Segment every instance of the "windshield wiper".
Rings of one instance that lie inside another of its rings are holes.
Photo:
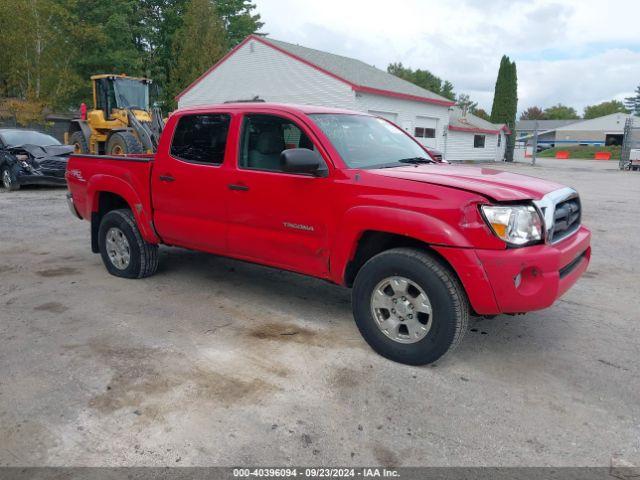
[[[412,157],[411,158],[407,158],[396,160],[400,163],[415,164],[438,163],[437,162],[431,159],[423,157]]]

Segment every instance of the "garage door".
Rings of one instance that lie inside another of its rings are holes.
[[[424,117],[418,116],[416,118],[414,130],[413,134],[422,144],[430,148],[437,148],[437,129],[438,119],[429,117]]]
[[[369,110],[368,113],[384,118],[392,122],[397,123],[397,119],[398,115],[397,113],[381,111]]]

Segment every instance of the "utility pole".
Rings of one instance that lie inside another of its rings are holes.
[[[538,122],[536,119],[534,126],[534,130],[532,146],[533,151],[532,152],[532,165],[535,166],[536,162],[537,149],[538,139]]]

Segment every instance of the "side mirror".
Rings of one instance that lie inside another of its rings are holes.
[[[280,160],[283,171],[291,173],[309,174],[317,176],[325,176],[327,171],[326,166],[321,156],[316,151],[303,148],[295,148],[282,151],[280,156]]]

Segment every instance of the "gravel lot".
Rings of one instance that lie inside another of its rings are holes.
[[[30,188],[0,196],[0,465],[347,465],[442,466],[501,465],[608,466],[613,456],[640,465],[640,268],[640,173],[617,171],[617,162],[540,160],[538,166],[499,164],[500,168],[564,182],[579,189],[583,197],[584,221],[594,232],[592,265],[581,281],[550,309],[518,317],[503,316],[475,322],[459,350],[434,366],[418,368],[396,364],[377,356],[362,340],[351,318],[349,291],[310,278],[189,251],[163,248],[158,275],[145,280],[122,280],[107,274],[99,257],[89,250],[89,223],[76,220],[68,213],[62,189]]]

